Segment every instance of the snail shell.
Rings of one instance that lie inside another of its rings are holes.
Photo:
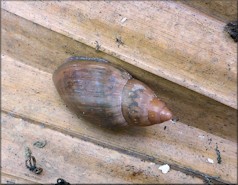
[[[129,125],[140,126],[147,126],[164,122],[172,118],[172,114],[163,101],[157,98],[155,94],[148,86],[132,77],[128,72],[121,68],[114,65],[106,60],[97,58],[77,57],[71,57],[55,71],[53,75],[53,81],[58,92],[66,104],[72,109],[81,117],[86,120],[99,125],[116,126],[125,126]]]

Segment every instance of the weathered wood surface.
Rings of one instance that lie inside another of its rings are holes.
[[[202,183],[201,179],[187,175],[179,171],[172,170],[167,174],[162,174],[158,168],[160,165],[146,161],[142,161],[141,159],[121,153],[111,149],[101,147],[95,144],[78,139],[53,130],[36,125],[31,122],[26,121],[20,118],[15,118],[6,114],[2,114],[2,129],[3,133],[2,148],[3,155],[2,156],[2,172],[15,172],[15,176],[25,179],[28,178],[35,182],[48,184],[56,183],[56,180],[60,177],[66,180],[72,184],[81,183],[147,183]],[[43,168],[43,172],[39,175],[29,172],[24,163],[25,147],[31,147],[32,155],[36,158],[37,164],[36,162],[37,167]],[[48,144],[43,148],[38,148],[33,146],[33,142],[46,140]]]
[[[168,122],[148,128],[138,128],[123,130],[115,132],[100,128],[98,128],[91,124],[79,119],[67,109],[55,90],[52,81],[52,74],[39,70],[7,56],[2,56],[2,88],[2,109],[5,113],[27,120],[36,124],[45,126],[76,137],[88,141],[116,150],[121,151],[134,156],[148,158],[156,162],[166,163],[170,164],[173,168],[178,168],[181,170],[195,171],[196,175],[206,174],[215,177],[219,177],[221,182],[231,182],[235,183],[237,178],[237,159],[236,155],[237,147],[236,143],[221,138],[195,128],[191,127],[179,122],[175,124]],[[218,164],[216,160],[217,156],[215,149],[217,143],[222,157],[222,164]],[[213,165],[206,162],[207,158],[212,158],[215,162]],[[67,146],[63,144],[62,150]],[[166,125],[166,130],[163,129]]]
[[[183,123],[203,130],[216,135],[233,141],[237,141],[237,112],[236,110],[218,102],[201,95],[169,81],[159,77],[104,53],[95,51],[95,49],[87,46],[74,40],[57,33],[7,12],[3,10],[2,15],[2,36],[2,53],[16,59],[21,61],[26,64],[45,72],[52,74],[57,67],[64,62],[64,60],[72,55],[79,55],[104,58],[124,68],[136,78],[144,82],[152,88],[161,99],[165,101],[173,112],[175,116],[179,118]]]
[[[23,178],[19,178],[21,177],[16,176],[16,174],[14,174],[10,175],[1,171],[1,183],[4,184],[38,184],[37,182],[30,180],[26,180],[30,178],[29,177]]]
[[[55,183],[57,178],[62,177],[70,183],[80,182],[139,183],[202,183],[207,177],[215,182],[237,183],[237,143],[236,80],[236,46],[233,42],[222,30],[225,23],[221,22],[195,11],[191,8],[176,2],[126,2],[96,2],[74,2],[10,2],[3,2],[2,21],[2,132],[2,182],[34,183]],[[161,98],[166,101],[180,121],[174,124],[170,121],[162,124],[146,128],[136,128],[115,132],[96,127],[92,124],[77,118],[64,104],[57,93],[52,81],[52,72],[70,55],[82,55],[102,57],[125,68],[134,76],[152,87]],[[26,145],[30,146],[39,166],[44,168],[44,172],[39,176],[35,175],[27,170],[24,165],[24,149]],[[44,148],[40,149],[33,146],[32,142],[44,138],[48,143]],[[165,175],[160,172],[158,166],[167,163],[173,169]],[[216,145],[218,147],[223,161],[219,165],[217,161]],[[124,44],[119,46],[115,42],[116,37],[121,37]],[[96,41],[100,44],[100,51],[95,51]],[[214,159],[214,164],[207,163],[208,158]],[[128,19],[124,22],[120,22],[124,17]],[[189,79],[184,81],[185,75]]]
[[[195,11],[189,7],[175,1],[133,1],[128,2],[122,1],[118,2],[114,1],[87,1],[73,2],[68,1],[56,2],[49,1],[45,2],[35,2],[3,1],[2,8],[33,22],[93,47],[96,47],[97,43],[100,45],[100,50],[108,54],[123,60],[128,63],[138,67],[190,89],[237,109],[237,50],[237,46],[224,31],[225,23],[211,18],[205,14]],[[124,42],[119,47],[118,39]],[[121,20],[127,18],[125,22]]]
[[[179,0],[177,1],[188,5],[194,8],[196,12],[197,9],[198,10],[204,13],[208,14],[208,15],[225,22],[229,22],[232,21],[237,20],[237,0],[195,0]]]

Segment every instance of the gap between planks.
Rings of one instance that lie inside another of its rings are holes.
[[[110,143],[99,142],[101,141],[94,139],[96,138],[91,138],[87,136],[81,135],[74,133],[72,133],[63,129],[48,125],[47,125],[43,127],[43,128],[47,128],[52,129],[52,130],[61,132],[61,133],[72,137],[73,138],[75,137],[83,141],[88,142],[89,142],[98,146],[116,151],[126,155],[134,157],[140,159],[141,161],[148,162],[158,165],[158,166],[164,164],[168,164],[170,167],[172,169],[190,176],[202,179],[204,183],[205,182],[209,181],[212,183],[220,183],[229,184],[229,182],[221,179],[217,176],[211,176],[209,175],[193,169],[192,168],[188,168],[171,163],[171,164],[163,160],[154,158],[153,156],[146,155],[142,153],[135,151],[127,149],[119,148],[109,144]],[[42,123],[37,122],[34,120],[29,119],[15,114],[4,111],[1,112],[5,114],[9,115],[13,118],[17,118],[24,121],[40,126],[42,128]],[[177,180],[176,183],[178,183]]]
[[[237,101],[236,97],[237,91],[236,85],[237,81],[236,58],[236,44],[225,34],[223,30],[225,23],[219,21],[203,14],[194,11],[185,5],[171,1],[143,2],[116,2],[83,2],[78,3],[70,2],[8,2],[4,1],[2,4],[3,9],[13,13],[26,19],[74,39],[95,48],[95,41],[102,43],[101,47],[102,51],[143,69],[162,77],[187,88],[216,100],[224,104],[237,109]],[[129,19],[124,25],[116,24],[121,14]],[[123,37],[125,44],[119,48],[115,40],[119,36]]]
[[[55,92],[50,75],[5,56],[4,56],[2,77],[3,81],[2,108],[5,112],[9,112],[9,115],[13,114],[42,123],[54,129],[59,128],[70,135],[85,136],[86,139],[97,141],[96,143],[103,143],[107,147],[112,146],[122,151],[131,151],[139,156],[145,156],[149,159],[155,159],[159,162],[167,162],[176,168],[177,165],[181,169],[190,169],[198,175],[202,176],[206,175],[215,177],[220,176],[220,182],[236,182],[236,164],[237,158],[235,158],[236,144],[197,129],[189,127],[179,122],[175,124],[167,123],[144,129],[135,128],[134,130],[128,130],[124,132],[112,133],[102,129],[98,129],[93,126],[78,119],[65,108],[59,97],[55,96]],[[216,154],[214,150],[216,142],[219,145],[223,159],[222,165],[216,164],[211,165],[206,163],[206,158],[209,157],[216,159]],[[163,128],[166,124],[168,128],[165,132]],[[21,79],[21,82],[15,82],[14,79]],[[208,144],[207,139],[213,140]],[[18,107],[15,107],[16,102]],[[188,172],[190,170],[184,170]]]
[[[169,105],[169,107],[176,117],[178,117],[183,123],[229,140],[237,141],[237,111],[234,109],[207,97],[185,88],[130,64],[112,56],[108,55],[103,52],[95,51],[95,49],[63,35],[53,31],[13,14],[3,10],[2,13],[2,21],[3,25],[2,30],[2,46],[3,50],[2,53],[18,60],[30,66],[49,73],[52,74],[55,69],[67,58],[74,55],[104,58],[113,63],[126,69],[132,76],[148,85],[150,87],[155,91],[156,95]]]
[[[180,0],[180,3],[186,4],[186,5],[190,6],[195,9],[209,15],[210,16],[220,20],[227,23],[228,22],[235,20],[237,20],[237,1],[232,0],[228,0],[224,1],[225,0],[211,1],[202,1],[204,0],[198,1],[194,1]]]
[[[33,181],[28,177],[27,176],[23,178],[21,177],[19,177],[14,174],[8,174],[12,172],[8,172],[8,173],[4,170],[6,172],[2,172],[1,170],[1,183],[4,184],[39,184],[39,182]]]
[[[99,146],[89,142],[86,142],[77,138],[73,138],[69,136],[48,128],[33,124],[20,118],[16,118],[4,113],[2,115],[2,128],[3,132],[2,137],[2,170],[21,178],[26,178],[39,183],[49,183],[56,182],[56,179],[62,178],[71,183],[126,183],[201,183],[203,179],[201,179],[187,175],[182,172],[171,169],[167,174],[162,174],[160,170],[158,169],[159,165],[148,161],[142,160],[133,156],[124,154],[117,151]],[[38,167],[42,167],[43,171],[41,175],[36,175],[25,168],[24,161],[24,147],[29,146],[36,159]],[[46,140],[48,144],[43,148],[38,148],[33,146],[32,143],[39,140]]]

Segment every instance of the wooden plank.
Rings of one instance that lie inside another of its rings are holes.
[[[197,11],[193,11],[190,7],[174,1],[147,1],[129,2],[103,1],[97,2],[93,1],[87,2],[88,1],[72,2],[68,1],[60,2],[35,2],[3,1],[2,8],[26,19],[74,39],[92,47],[96,47],[96,41],[101,45],[100,50],[106,53],[145,70],[209,97],[234,108],[237,109],[237,70],[236,66],[237,54],[237,46],[224,31],[225,23],[219,21]],[[117,39],[121,39],[124,44],[118,47]],[[122,18],[127,18],[127,22],[121,23]]]
[[[29,178],[39,183],[49,184],[52,183],[56,183],[56,180],[60,177],[73,184],[78,183],[159,183],[202,183],[201,179],[187,175],[179,171],[171,170],[166,174],[162,174],[158,167],[160,165],[146,161],[141,161],[141,159],[126,155],[113,150],[101,147],[91,143],[83,141],[47,128],[42,128],[42,127],[23,120],[19,118],[15,118],[3,113],[2,118],[2,171],[6,171],[20,178]],[[36,158],[37,166],[43,168],[42,174],[37,175],[29,171],[24,165],[25,158],[24,149],[26,147],[31,147],[32,155]],[[34,142],[40,140],[46,140],[48,144],[43,148],[38,148],[32,145]]]
[[[2,110],[10,115],[14,115],[33,122],[42,126],[46,126],[88,141],[105,146],[112,149],[121,151],[134,156],[141,156],[155,161],[169,164],[174,168],[179,168],[180,170],[191,171],[197,175],[204,176],[204,174],[210,175],[214,178],[218,176],[220,182],[237,183],[237,159],[236,155],[237,147],[237,143],[226,140],[203,131],[186,125],[180,122],[173,124],[169,122],[145,128],[129,128],[125,130],[112,131],[97,127],[78,118],[67,109],[55,90],[51,79],[52,75],[46,72],[37,69],[20,62],[7,56],[2,56]],[[218,145],[222,159],[222,163],[218,164],[217,160],[216,145]],[[212,164],[206,162],[209,157],[216,162]]]
[[[45,72],[52,73],[59,65],[63,63],[65,59],[72,55],[80,55],[94,57],[102,57],[124,68],[136,78],[144,82],[151,87],[160,98],[165,101],[173,112],[175,116],[179,118],[183,123],[203,130],[232,141],[237,141],[237,112],[236,110],[218,102],[194,92],[176,84],[157,76],[143,70],[104,53],[96,50],[81,43],[50,30],[7,12],[3,9],[2,14],[2,36],[2,53],[16,59],[21,61],[26,64]]]
[[[18,177],[17,178],[14,174],[12,175],[5,173],[1,172],[1,183],[4,184],[37,184],[39,183],[30,180]]]
[[[237,1],[235,0],[195,0],[191,1],[183,0],[178,1],[180,2],[190,6],[215,18],[225,22],[229,22],[232,21],[237,20]]]

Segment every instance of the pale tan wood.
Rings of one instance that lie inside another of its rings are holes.
[[[174,124],[170,122],[166,122],[162,124],[146,128],[133,128],[125,130],[119,130],[115,132],[105,129],[97,127],[78,118],[67,109],[55,90],[51,79],[52,75],[20,62],[7,56],[2,56],[2,110],[10,115],[20,116],[23,119],[31,120],[35,123],[44,126],[87,140],[104,145],[111,148],[129,153],[135,156],[148,156],[157,161],[165,162],[173,166],[177,166],[181,169],[189,169],[198,174],[203,173],[214,177],[218,176],[220,181],[233,183],[237,183],[237,158],[236,154],[237,148],[237,143],[226,140],[203,131],[186,125],[180,122]],[[221,153],[222,163],[218,164],[216,159],[217,157],[215,150],[217,144]],[[214,164],[210,164],[206,162],[208,158],[215,160]],[[24,132],[24,129],[20,129],[19,133]],[[61,145],[66,147],[66,143]],[[163,129],[166,125],[166,130]],[[31,132],[26,133],[31,134]]]
[[[179,118],[183,123],[203,130],[210,133],[237,142],[237,112],[235,109],[231,108],[199,94],[159,77],[102,52],[98,52],[93,48],[45,28],[3,10],[2,13],[2,53],[16,59],[21,61],[26,64],[38,69],[52,74],[57,67],[64,62],[65,59],[72,55],[80,55],[94,57],[101,57],[124,68],[136,78],[142,81],[151,87],[160,98],[165,101],[174,114],[174,116]]]
[[[28,181],[29,177],[22,178],[18,177],[13,174],[12,175],[5,173],[1,172],[1,183],[4,184],[38,184],[38,183],[34,181],[29,180]]]
[[[115,57],[123,60],[128,63],[138,67],[190,89],[237,109],[237,71],[236,67],[237,53],[237,46],[224,31],[225,23],[212,18],[211,17],[194,10],[187,6],[174,1],[132,1],[128,2],[122,1],[118,2],[114,1],[90,1],[70,2],[72,1],[52,2],[33,2],[3,1],[2,8],[38,24],[93,47],[96,47],[96,41],[101,45],[100,50]],[[119,47],[116,38],[120,38],[124,44]],[[122,23],[121,20],[126,17],[127,21]]]
[[[201,103],[205,104],[206,100],[208,100],[210,109],[215,108],[210,119],[204,120],[203,126],[207,123],[214,126],[216,131],[220,130],[220,132],[227,131],[223,136],[230,138],[226,135],[231,133],[233,140],[236,133],[235,115],[233,110],[219,105],[201,96],[194,96],[194,93],[190,93],[180,87],[171,93],[171,88],[176,86],[158,77],[152,75],[127,64],[104,53],[97,53],[88,47],[82,44],[48,30],[47,24],[46,29],[23,20],[19,18],[14,19],[7,16],[11,15],[5,12],[3,38],[4,36],[3,49],[4,56],[3,59],[3,111],[8,114],[8,118],[15,116],[40,125],[41,127],[45,126],[53,129],[55,134],[60,135],[58,131],[95,143],[106,147],[113,151],[117,150],[137,157],[146,156],[158,162],[168,162],[174,169],[177,168],[186,172],[193,171],[197,177],[203,173],[213,176],[220,176],[220,182],[237,182],[237,158],[236,156],[237,142],[232,142],[194,128],[190,127],[183,123],[183,119],[174,125],[169,122],[152,127],[143,129],[137,128],[133,130],[121,131],[117,133],[98,128],[77,118],[65,108],[63,103],[58,96],[53,86],[51,78],[51,74],[56,67],[63,62],[65,58],[73,54],[85,54],[103,56],[123,66],[135,76],[145,80],[152,86],[157,85],[156,90],[156,94],[162,92],[162,96],[175,106],[177,110],[182,107],[178,107],[180,101],[184,103],[183,107],[181,111],[189,110],[187,114],[194,114],[194,115],[185,117],[191,126],[196,121],[195,125],[203,121],[190,119],[197,113],[199,117],[204,117],[204,112],[208,111],[207,107],[203,108]],[[217,164],[215,151],[214,149],[217,142],[218,144],[222,158],[222,164]],[[225,128],[220,128],[224,120],[229,124],[233,122],[231,127],[233,131],[228,132]],[[25,136],[27,142],[32,138],[30,134],[34,127],[31,129],[26,129]],[[206,162],[208,157],[214,159],[215,163],[213,165]],[[171,183],[177,174],[173,174],[170,180],[165,181]],[[226,120],[223,116],[225,111],[230,120]],[[186,103],[183,102],[188,95],[192,95]],[[196,109],[189,108],[188,103],[197,101],[190,106]],[[180,95],[172,101],[170,99],[174,95]],[[86,15],[85,22],[92,15]],[[161,84],[153,81],[154,80],[161,80]],[[71,9],[73,5],[69,5],[63,12],[68,8]],[[60,31],[56,29],[55,31],[65,34],[62,30]],[[93,173],[99,168],[94,167]],[[12,167],[11,174],[15,172]],[[72,37],[73,33],[66,36]],[[12,148],[17,148],[14,143]],[[66,41],[67,44],[59,44]],[[63,145],[67,150],[67,144]],[[94,147],[86,147],[90,150]],[[142,68],[149,71],[149,68]],[[192,110],[196,113],[189,113]],[[93,42],[91,46],[96,46]],[[119,58],[117,54],[112,54]],[[220,117],[215,119],[215,115]],[[168,127],[164,131],[164,126]],[[59,140],[64,137],[59,136]],[[113,18],[112,14],[109,18]],[[159,90],[162,86],[163,90]],[[33,176],[29,177],[33,180]]]
[[[203,182],[201,179],[187,175],[179,171],[171,170],[166,174],[162,174],[158,168],[160,165],[141,160],[137,158],[120,153],[116,151],[98,146],[89,142],[83,141],[47,128],[43,128],[39,126],[23,120],[20,118],[15,118],[3,113],[2,114],[2,165],[2,171],[7,171],[12,174],[21,178],[29,178],[39,183],[50,184],[55,184],[59,176],[72,184],[79,183],[143,183],[147,184],[152,183],[193,183],[199,184]],[[42,174],[38,175],[31,172],[24,166],[25,157],[24,148],[29,147],[37,161],[36,165],[43,168]],[[47,143],[44,148],[38,148],[32,145],[34,142],[40,140],[46,140]]]
[[[237,0],[191,0],[180,0],[177,2],[180,2],[188,5],[215,18],[225,22],[228,22],[237,20]]]

